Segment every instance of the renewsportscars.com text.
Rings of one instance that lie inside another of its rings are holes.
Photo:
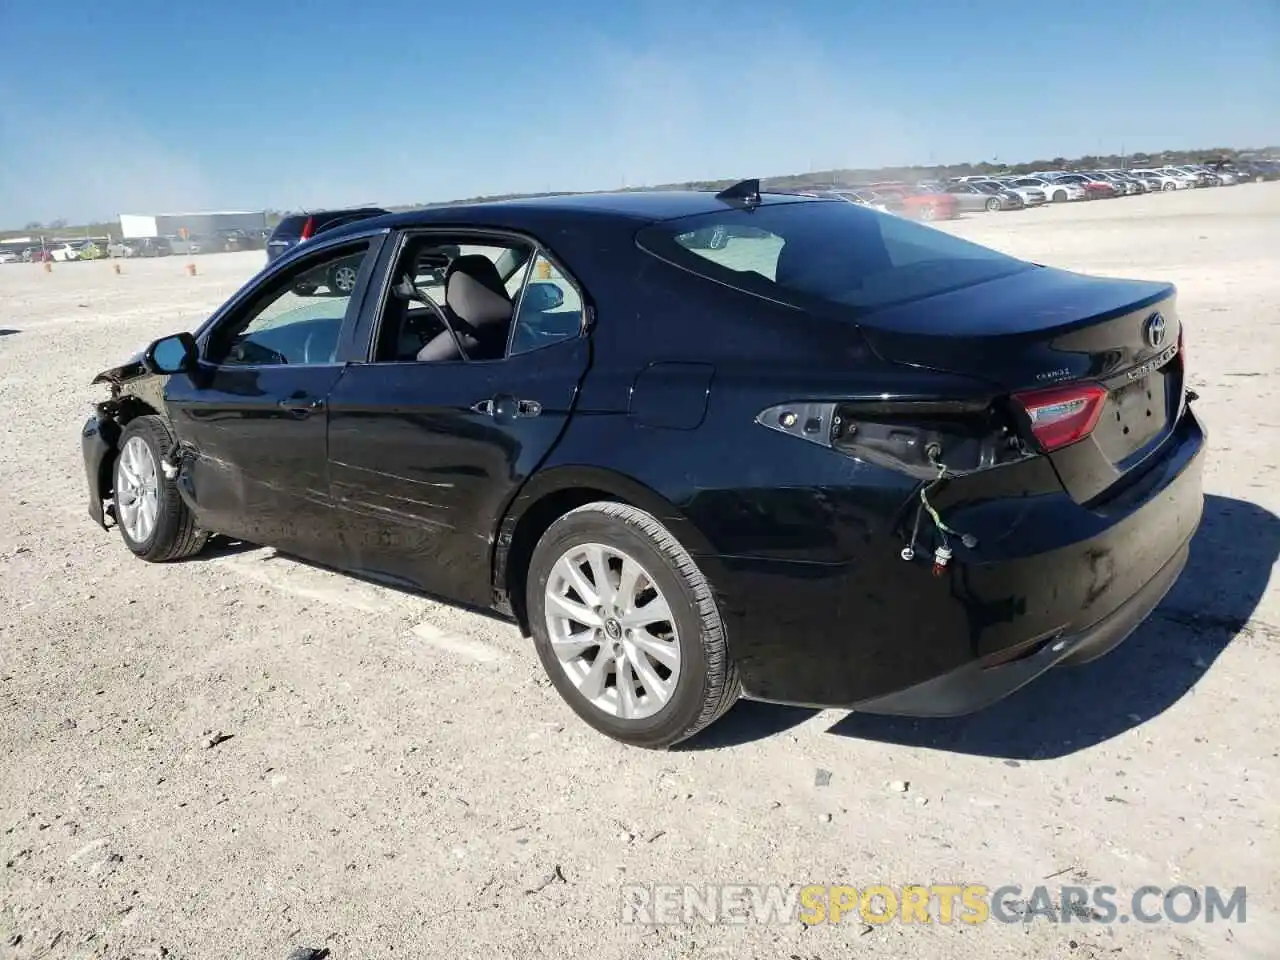
[[[1145,885],[1123,894],[1115,886],[990,886],[978,884],[870,885],[862,888],[844,885],[777,885],[743,884],[713,885],[653,884],[622,887],[621,922],[646,925],[709,923],[775,924],[801,922],[808,926],[852,922],[882,924],[894,922],[980,925],[993,922],[1013,924],[1040,920],[1057,923],[1181,923],[1246,922],[1246,887],[1231,888]]]

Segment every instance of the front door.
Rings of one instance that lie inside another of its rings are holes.
[[[178,485],[204,527],[223,534],[325,560],[331,557],[336,542],[329,502],[326,457],[327,401],[344,368],[336,356],[343,329],[358,300],[356,279],[366,280],[369,241],[329,249],[260,282],[262,288],[225,316],[201,340],[201,361],[195,373],[170,377],[164,399],[180,445]]]
[[[582,294],[576,284],[531,243],[522,251],[514,240],[472,244],[452,238],[408,237],[397,262],[395,277],[410,276],[420,302],[397,302],[394,289],[383,304],[370,362],[350,366],[329,397],[329,485],[344,539],[345,564],[366,575],[400,581],[453,600],[480,605],[489,604],[491,552],[501,514],[518,489],[552,449],[568,420],[589,356]],[[448,240],[471,265],[478,250],[501,268],[488,285],[511,301],[505,349],[486,359],[467,354],[441,359],[432,344],[446,323],[467,327],[476,321],[467,298],[445,295],[459,286],[451,277],[442,286],[436,252]]]

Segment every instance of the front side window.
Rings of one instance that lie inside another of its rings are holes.
[[[214,331],[206,351],[206,360],[217,365],[268,365],[325,364],[333,362],[341,330],[369,249],[367,242],[339,249],[288,270],[269,284],[260,296],[229,318]]]
[[[703,276],[760,296],[803,304],[807,300],[864,311],[920,299],[1034,268],[1031,264],[921,224],[852,204],[817,201],[767,204],[752,211],[729,210],[656,223],[639,232],[640,245],[653,254]],[[714,230],[726,238],[715,247],[704,239]]]
[[[378,362],[461,362],[504,358],[515,320],[517,305],[533,254],[532,244],[521,241],[485,243],[461,242],[437,235],[408,236],[393,268],[388,294],[382,308],[374,360]]]

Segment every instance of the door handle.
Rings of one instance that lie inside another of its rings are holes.
[[[323,398],[311,397],[304,398],[291,398],[280,400],[277,406],[299,418],[304,418],[324,408],[325,402]]]
[[[505,419],[510,417],[525,418],[538,417],[542,411],[542,406],[538,401],[521,399],[503,395],[485,399],[477,402],[470,407],[472,411],[486,416]]]

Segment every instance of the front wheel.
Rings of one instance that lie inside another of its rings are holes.
[[[527,608],[537,653],[558,693],[583,720],[606,735],[629,745],[661,749],[683,741],[715,721],[737,700],[740,690],[736,668],[730,658],[720,612],[708,582],[688,552],[654,516],[626,504],[602,501],[581,506],[556,520],[543,535],[532,555],[526,587]]]
[[[194,517],[180,496],[174,482],[163,475],[159,465],[172,443],[171,435],[163,420],[152,414],[131,420],[122,433],[115,463],[113,492],[115,517],[125,544],[135,555],[152,562],[162,562],[191,556],[202,550],[210,536],[197,528]]]
[[[1171,191],[1176,190],[1176,183],[1171,182],[1167,182],[1163,184],[1162,189],[1164,191]]]
[[[1001,210],[1001,203],[999,199],[995,198],[991,198],[986,203],[986,209],[990,212],[997,212]]]
[[[1053,193],[1052,198],[1053,202],[1065,202],[1067,199],[1067,195],[1065,191],[1059,190]]]

